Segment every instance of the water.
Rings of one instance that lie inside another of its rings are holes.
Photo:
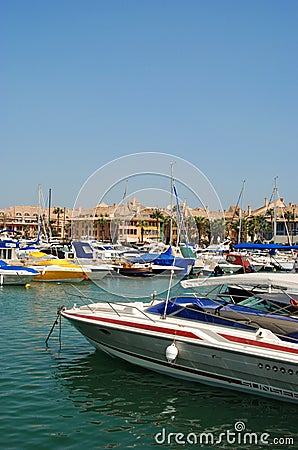
[[[0,448],[5,450],[92,449],[114,449],[184,448],[236,448],[259,449],[268,447],[259,441],[261,434],[268,433],[268,440],[273,448],[298,448],[297,424],[296,424],[298,406],[250,395],[193,384],[163,376],[131,365],[95,351],[85,339],[65,321],[62,322],[62,349],[59,344],[59,325],[54,331],[46,349],[45,340],[56,317],[58,306],[71,303],[66,292],[77,293],[75,287],[58,284],[32,283],[31,288],[3,286],[0,290],[1,323],[0,332]],[[98,288],[88,281],[77,286],[85,295],[94,297],[98,296]],[[255,434],[258,439],[254,445],[244,442],[244,431]],[[208,444],[200,444],[199,440],[202,433],[210,433]],[[227,437],[227,432],[235,432],[235,427],[240,430],[236,437],[240,442],[232,443],[233,436]],[[145,283],[147,288],[151,281],[131,280],[131,285]],[[272,445],[273,439],[279,439],[279,444]],[[215,443],[218,438],[223,432],[221,442]],[[105,298],[109,295],[103,292]],[[211,434],[214,440],[212,445]]]

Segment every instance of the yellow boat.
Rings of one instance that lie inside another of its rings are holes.
[[[34,279],[34,281],[41,281],[64,282],[80,282],[84,280],[88,279],[87,271],[80,266],[67,259],[59,259],[48,255],[42,252],[31,252],[27,261],[25,265],[38,271],[39,273]]]

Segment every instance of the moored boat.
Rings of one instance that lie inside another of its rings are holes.
[[[143,276],[149,276],[153,275],[153,272],[151,264],[142,264],[126,262],[127,263],[124,263],[120,266],[115,266],[114,269],[115,272],[121,275],[128,276],[132,276],[136,277]]]
[[[0,286],[7,285],[24,285],[28,284],[33,280],[40,273],[32,268],[28,268],[21,266],[14,265],[8,264],[4,261],[0,259]]]
[[[190,297],[179,301],[176,297],[171,299],[155,300],[149,304],[142,302],[129,303],[109,302],[102,302],[62,309],[59,313],[69,321],[97,349],[132,363],[170,376],[211,385],[298,403],[298,342],[294,339],[289,342],[283,340],[280,336],[268,329],[260,326],[232,326],[230,321],[207,322],[195,317],[196,311],[192,310],[190,315],[188,306],[195,304],[195,299]]]
[[[50,258],[50,256],[41,252],[32,252],[28,259],[24,263],[26,266],[38,271],[38,275],[34,279],[34,281],[59,282],[80,282],[84,280],[88,279],[88,274],[87,270],[83,270],[81,266],[74,264],[73,262],[66,259],[59,259],[54,257]]]

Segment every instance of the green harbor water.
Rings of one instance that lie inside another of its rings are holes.
[[[97,351],[72,327],[64,320],[61,326],[61,349],[59,338],[59,323],[50,338],[48,348],[44,343],[56,318],[58,306],[79,303],[78,297],[70,298],[69,293],[78,294],[78,289],[87,297],[112,300],[113,295],[101,290],[89,281],[73,287],[65,284],[32,282],[31,288],[3,286],[0,290],[1,323],[0,332],[1,351],[0,356],[0,448],[6,450],[91,449],[118,449],[183,448],[226,449],[298,448],[297,418],[298,409],[296,405],[182,381],[156,374],[110,357]],[[122,292],[136,293],[135,298],[156,288],[150,285],[151,280],[125,280],[117,289]],[[113,292],[112,286],[117,287],[114,280],[106,281],[108,291]],[[265,441],[261,443],[261,436],[265,433]]]

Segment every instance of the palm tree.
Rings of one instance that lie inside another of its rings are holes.
[[[5,213],[1,212],[0,215],[2,226],[3,230],[4,229],[6,228],[7,218],[8,220],[8,215]]]
[[[271,239],[274,233],[274,210],[275,209],[271,208],[269,210],[268,208],[267,215],[269,219],[270,217],[271,231]]]
[[[175,225],[175,223],[174,219],[169,216],[165,216],[162,225],[162,232],[164,235],[164,242],[167,244],[171,244],[170,239],[171,231],[171,227],[172,229],[172,236],[173,234],[173,229]]]
[[[71,237],[69,235],[69,230],[71,230],[71,223],[66,223],[64,226],[64,237],[66,236],[67,238]]]
[[[140,227],[141,237],[141,243],[143,243],[144,233],[145,229],[148,225],[148,223],[146,221],[142,220],[140,220],[137,224],[138,227]]]
[[[199,245],[202,245],[202,241],[203,237],[208,236],[208,241],[210,241],[210,225],[209,220],[205,218],[200,216],[196,216],[194,219],[197,227],[198,233],[198,237]]]
[[[247,240],[248,224],[248,219],[241,219],[241,231],[240,228],[240,219],[237,220],[232,222],[228,224],[227,225],[228,229],[228,233],[226,233],[236,241],[242,242]],[[239,237],[239,233],[240,231],[240,235]]]
[[[104,233],[105,223],[107,222],[106,218],[102,217],[101,217],[97,219],[96,222],[100,227],[101,236],[101,240],[104,241]]]
[[[30,227],[28,224],[24,224],[26,225],[23,225],[22,229],[24,236],[25,239],[27,239],[29,235]]]
[[[159,241],[160,239],[160,222],[164,222],[165,218],[160,209],[155,209],[153,213],[149,216],[152,218],[156,220],[157,228],[157,237]]]
[[[290,234],[290,222],[294,222],[295,217],[293,212],[288,210],[288,211],[285,212],[284,217],[287,222],[288,234]],[[293,231],[294,225],[292,228],[292,241],[293,239]],[[291,242],[288,243],[291,245]],[[290,238],[289,239],[290,241]]]
[[[60,214],[64,212],[65,211],[61,208],[60,207],[56,207],[53,211],[54,214],[57,215],[57,232],[59,235],[60,216]]]
[[[266,236],[267,233],[269,228],[269,223],[265,221],[265,216],[261,215],[259,215],[248,220],[247,229],[247,231],[250,237],[252,242],[253,242],[257,239],[258,240],[263,241]]]

